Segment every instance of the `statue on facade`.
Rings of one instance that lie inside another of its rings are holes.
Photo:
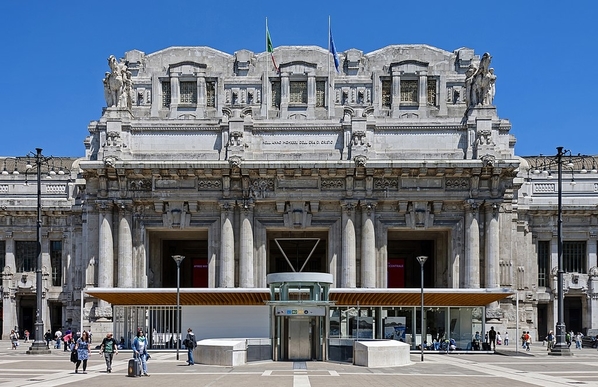
[[[472,64],[467,71],[465,81],[466,97],[467,107],[484,106],[492,105],[495,93],[495,88],[496,76],[494,73],[494,69],[489,67],[492,58],[489,53],[484,53],[481,59],[478,67]]]
[[[118,62],[112,54],[108,59],[108,64],[110,68],[111,72],[106,72],[103,80],[104,88],[104,94],[106,101],[108,107],[116,107],[130,109],[132,106],[132,100],[131,95],[132,85],[131,74],[128,70],[126,63]]]

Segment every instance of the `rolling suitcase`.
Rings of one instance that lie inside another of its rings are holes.
[[[141,362],[139,358],[133,358],[128,361],[128,376],[131,377],[136,377],[141,376],[142,369],[141,364]]]

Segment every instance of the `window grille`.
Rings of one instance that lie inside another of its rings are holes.
[[[427,82],[427,104],[430,106],[436,106],[437,104],[437,83],[436,79],[428,79]]]
[[[550,266],[550,241],[538,241],[537,251],[538,269],[538,286],[543,287],[548,287],[550,284],[549,280]]]
[[[180,104],[197,104],[197,82],[190,82],[180,82]]]
[[[162,106],[168,108],[170,107],[171,101],[171,85],[169,80],[167,81],[162,82]]]
[[[289,104],[307,104],[307,81],[294,81],[290,83],[290,97]]]
[[[50,246],[51,269],[52,271],[52,286],[62,286],[62,241],[51,241]]]
[[[15,256],[17,269],[17,272],[30,272],[36,270],[37,250],[37,241],[15,241],[15,248],[16,252]]]
[[[390,109],[392,100],[391,95],[391,86],[392,84],[390,80],[383,80],[382,83],[382,106]]]
[[[401,87],[400,98],[401,103],[418,103],[418,80],[401,80]]]
[[[207,81],[206,84],[206,106],[215,108],[216,106],[216,82],[214,81]]]
[[[278,108],[280,108],[281,100],[281,82],[279,81],[272,81],[272,106]]]
[[[586,241],[567,241],[563,243],[563,257],[564,271],[568,273],[586,273]]]
[[[325,107],[326,105],[325,101],[326,91],[326,82],[324,81],[316,81],[316,107]]]

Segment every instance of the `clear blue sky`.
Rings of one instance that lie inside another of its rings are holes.
[[[134,2],[82,0],[2,0],[0,4],[0,25],[2,56],[0,63],[0,156],[20,156],[41,147],[46,155],[63,156],[83,156],[88,122],[99,119],[104,102],[102,82],[109,54],[122,57],[126,51],[137,49],[149,53],[171,46],[209,46],[230,54],[243,48],[263,53],[266,16],[274,45],[316,45],[327,47],[328,15],[332,20],[332,28],[338,52],[356,47],[366,53],[393,44],[427,44],[449,51],[462,47],[471,47],[480,55],[487,51],[493,56],[492,64],[497,76],[495,103],[500,117],[512,121],[512,134],[517,137],[516,155],[555,154],[555,146],[563,146],[575,153],[598,154],[596,113],[598,82],[594,68],[598,62],[598,0],[573,0],[566,2],[550,0],[453,1],[429,0],[424,2],[388,1],[377,2],[304,0],[300,2],[269,1],[146,1]]]

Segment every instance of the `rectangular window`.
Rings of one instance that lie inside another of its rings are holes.
[[[290,83],[290,97],[289,104],[307,104],[307,81],[294,81]]]
[[[180,104],[197,104],[197,84],[195,81],[191,82],[188,81],[184,82],[180,82]]]
[[[392,84],[390,80],[383,80],[382,83],[382,107],[389,108],[391,107],[392,97],[391,98],[392,93],[391,88]]]
[[[53,286],[62,286],[62,241],[50,241],[50,257],[51,261],[52,283]]]
[[[401,103],[405,103],[409,104],[418,102],[418,80],[401,80],[400,87],[401,91],[400,92],[400,99]]]
[[[326,105],[325,97],[326,95],[326,81],[316,81],[316,107],[325,107]]]
[[[214,81],[207,81],[206,84],[206,106],[209,107],[215,108],[216,106],[216,82]]]
[[[551,255],[550,248],[550,241],[538,241],[537,249],[538,271],[538,286],[543,287],[548,287],[550,284],[549,280],[550,268],[550,259]]]
[[[0,272],[2,272],[3,271],[6,264],[5,256],[6,254],[6,246],[5,241],[0,241]]]
[[[563,243],[563,257],[564,271],[568,273],[586,273],[586,241],[567,241]]]
[[[37,247],[38,245],[36,241],[15,241],[15,254],[16,266],[17,272],[30,272],[36,270],[37,252]]]
[[[427,102],[428,106],[436,106],[437,104],[437,90],[436,92],[437,81],[434,79],[428,79],[427,82]]]
[[[162,106],[168,108],[170,107],[171,101],[171,85],[169,80],[167,81],[163,81],[162,84]]]
[[[272,89],[272,107],[280,108],[281,100],[281,82],[279,81],[272,81],[272,85],[271,83]]]

